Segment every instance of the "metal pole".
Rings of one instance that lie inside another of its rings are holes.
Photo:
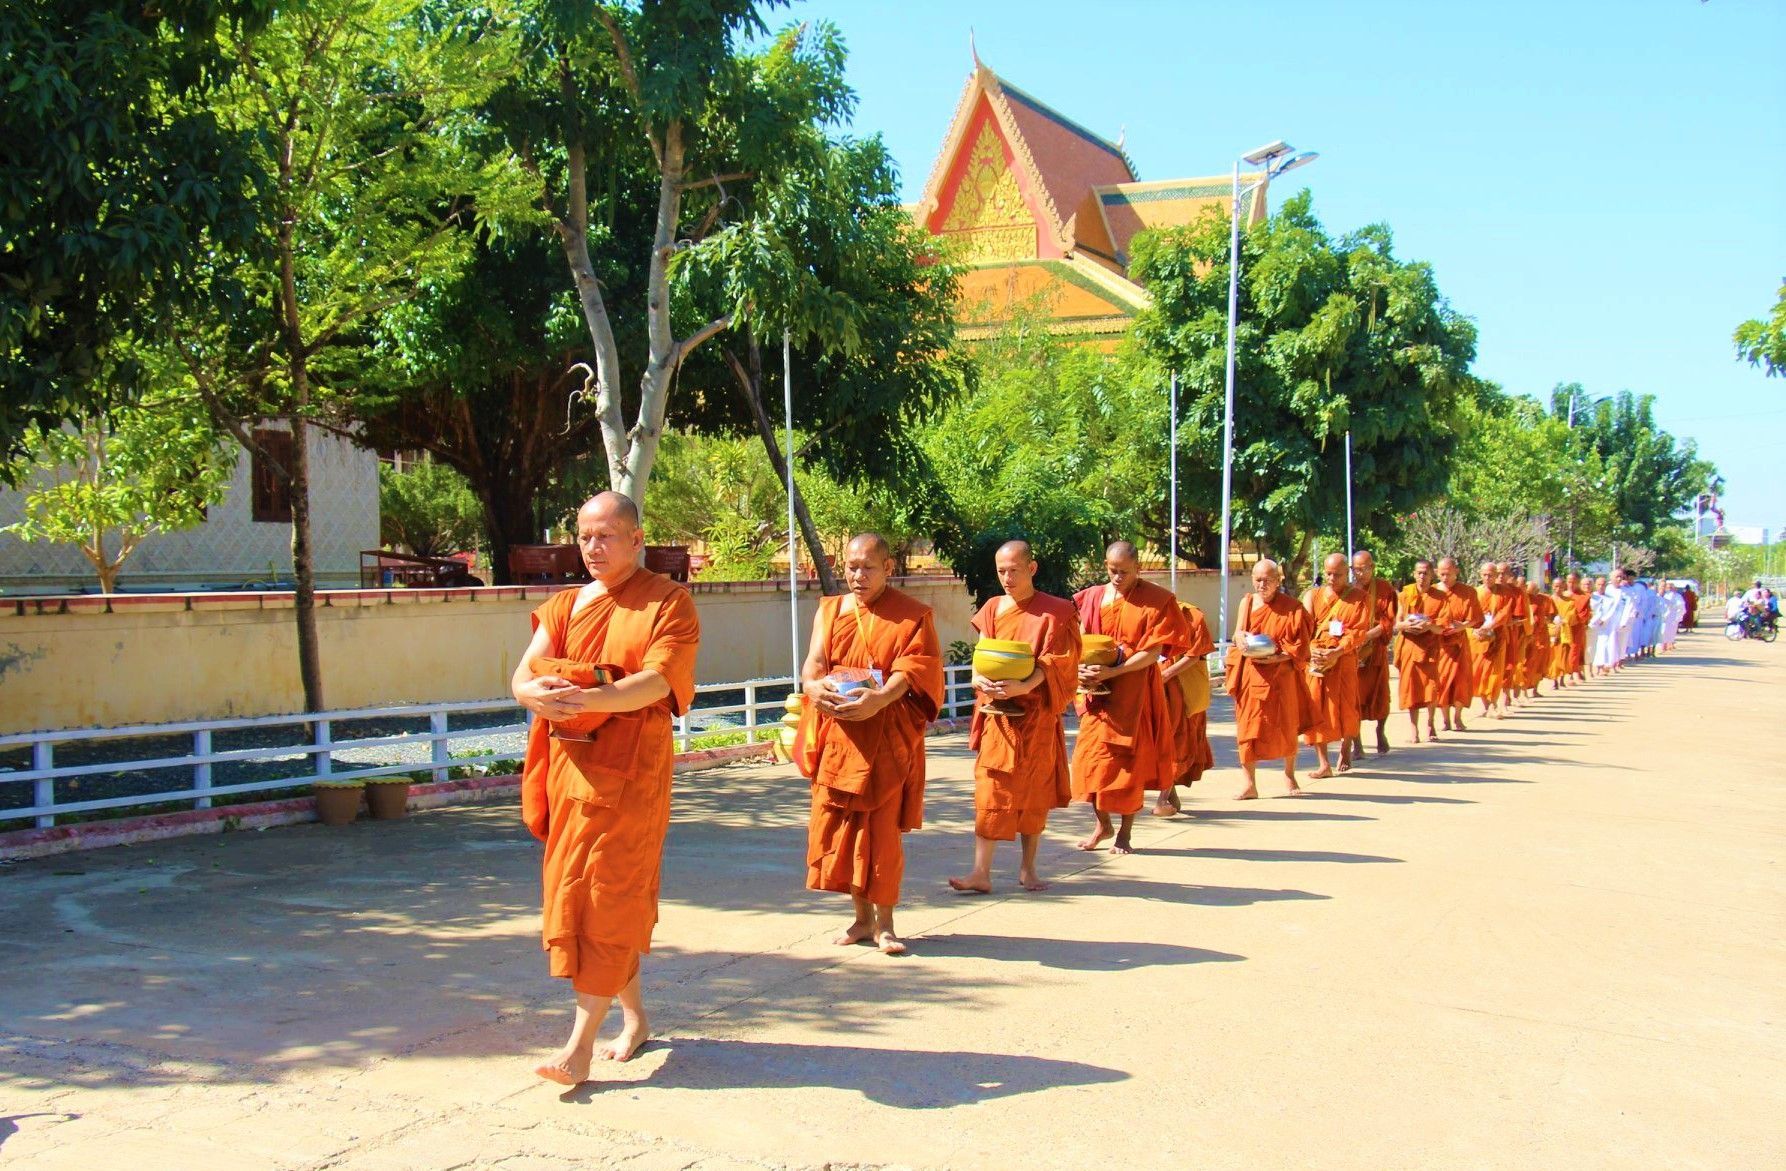
[[[1176,599],[1176,588],[1178,553],[1178,487],[1177,454],[1177,401],[1178,377],[1175,371],[1170,379],[1170,419],[1169,432],[1170,470],[1170,494],[1169,561],[1169,587]]]
[[[1218,559],[1221,583],[1221,601],[1216,650],[1219,663],[1224,655],[1229,636],[1232,476],[1234,437],[1236,338],[1238,298],[1240,200],[1240,167],[1237,159],[1233,167],[1231,220],[1230,273],[1226,362],[1222,488],[1222,517]]]
[[[799,625],[799,586],[797,566],[798,548],[796,540],[793,403],[791,376],[791,342],[789,332],[784,329],[783,346],[784,386],[784,409],[786,433],[785,451],[789,574],[789,602],[791,673],[798,687],[801,670]],[[815,550],[815,558],[820,554]]]
[[[1347,528],[1346,545],[1348,567],[1350,567],[1354,551],[1354,544],[1352,446],[1352,433],[1348,430],[1345,436],[1346,513],[1346,524]]]

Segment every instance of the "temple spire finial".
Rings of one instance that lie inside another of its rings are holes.
[[[974,29],[970,26],[969,34],[970,46],[970,52],[976,72],[985,67],[978,56]]]

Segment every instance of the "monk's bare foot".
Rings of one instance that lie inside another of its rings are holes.
[[[1112,843],[1111,853],[1121,855],[1129,855],[1135,852],[1127,834],[1119,834]]]
[[[1309,775],[1309,779],[1313,780],[1320,779],[1326,779],[1335,775],[1332,766],[1322,766]]]
[[[1352,760],[1348,757],[1342,757],[1337,766],[1338,773],[1347,773],[1353,768]]]
[[[1377,739],[1376,750],[1378,755],[1385,755],[1389,753],[1390,749],[1390,744],[1384,732],[1380,730],[1377,735]]]
[[[1468,729],[1461,718],[1455,720],[1455,728],[1447,726],[1447,731],[1467,731]]]
[[[1093,830],[1091,834],[1077,843],[1076,848],[1083,851],[1091,851],[1096,849],[1111,832],[1108,828],[1100,825]]]
[[[1421,735],[1419,730],[1417,727],[1412,730],[1412,743],[1417,744],[1422,743]],[[1428,735],[1431,735],[1430,729],[1429,731]]]
[[[588,1080],[591,1058],[587,1055],[578,1054],[573,1048],[567,1046],[546,1062],[536,1066],[534,1071],[540,1078],[562,1086],[573,1087]]]
[[[871,941],[873,937],[872,922],[858,921],[852,923],[846,930],[835,937],[832,942],[839,946],[849,946]]]
[[[992,890],[989,878],[970,874],[964,877],[951,877],[947,879],[949,887],[958,893],[967,894],[990,894]]]
[[[1233,799],[1237,800],[1251,800],[1259,798],[1256,787],[1250,785]]]
[[[883,930],[874,937],[876,946],[882,953],[890,956],[907,954],[907,946],[890,930]]]
[[[1177,815],[1181,810],[1181,804],[1174,788],[1168,788],[1162,790],[1156,804],[1151,811],[1154,816],[1169,817]]]
[[[1029,892],[1039,892],[1048,890],[1050,884],[1041,880],[1034,871],[1020,872],[1019,884],[1022,889]]]
[[[596,1055],[601,1060],[617,1062],[628,1062],[649,1038],[648,1021],[642,1016],[636,1020],[624,1020],[620,1031],[612,1041],[597,1046]]]
[[[1308,795],[1307,791],[1303,789],[1293,780],[1287,780],[1287,789],[1284,796],[1289,797],[1302,797]]]

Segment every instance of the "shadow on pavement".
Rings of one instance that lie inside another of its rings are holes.
[[[722,1089],[797,1089],[815,1087],[852,1090],[877,1103],[903,1109],[934,1109],[969,1105],[1045,1089],[1103,1084],[1129,1080],[1126,1072],[1083,1063],[1029,1056],[965,1051],[930,1051],[673,1037],[662,1043],[667,1052],[659,1069],[643,1084],[655,1088]],[[585,1104],[600,1100],[609,1085],[636,1091],[641,1083],[591,1082],[561,1095],[562,1101]]]
[[[1163,848],[1150,848],[1143,851],[1149,855],[1166,855],[1269,862],[1316,862],[1353,864],[1368,863],[1403,863],[1404,859],[1385,856],[1339,852],[1256,848],[1250,849],[1204,847],[1185,849]]]
[[[1108,880],[1094,876],[1092,871],[1053,885],[1048,896],[1070,899],[1083,897],[1114,898],[1141,898],[1170,903],[1212,906],[1243,906],[1267,902],[1330,899],[1329,895],[1297,889],[1256,888],[1173,883],[1127,878]],[[1145,858],[1150,852],[1142,848],[1134,857]]]
[[[1089,941],[1039,937],[1015,937],[962,934],[924,935],[911,940],[914,954],[920,958],[981,958],[1074,971],[1118,971],[1157,966],[1173,966],[1215,962],[1240,962],[1247,958],[1237,954],[1171,944],[1128,941]]]

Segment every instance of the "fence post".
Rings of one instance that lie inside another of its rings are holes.
[[[46,771],[54,767],[54,755],[52,743],[46,739],[33,742],[32,755],[33,770]],[[52,806],[54,802],[54,779],[44,778],[34,782],[34,803],[40,807]],[[37,828],[52,828],[55,824],[55,815],[51,813],[37,815],[35,822]]]
[[[319,747],[314,756],[316,774],[321,777],[326,777],[332,774],[332,732],[331,721],[324,719],[315,722],[316,731],[315,742]]]
[[[680,753],[688,751],[689,745],[689,728],[687,712],[677,715],[676,752]]]
[[[447,712],[438,710],[430,713],[431,760],[434,765],[432,776],[435,782],[447,781],[450,758],[446,736],[448,729]]]
[[[747,743],[754,744],[757,740],[758,716],[757,699],[757,686],[755,680],[746,681],[744,685],[746,716]]]
[[[193,767],[193,788],[200,790],[209,790],[212,786],[212,766],[210,761],[204,759],[212,754],[212,737],[210,729],[200,729],[193,733],[193,755],[201,759]],[[212,799],[208,795],[198,797],[195,802],[195,809],[209,809],[212,805]]]

